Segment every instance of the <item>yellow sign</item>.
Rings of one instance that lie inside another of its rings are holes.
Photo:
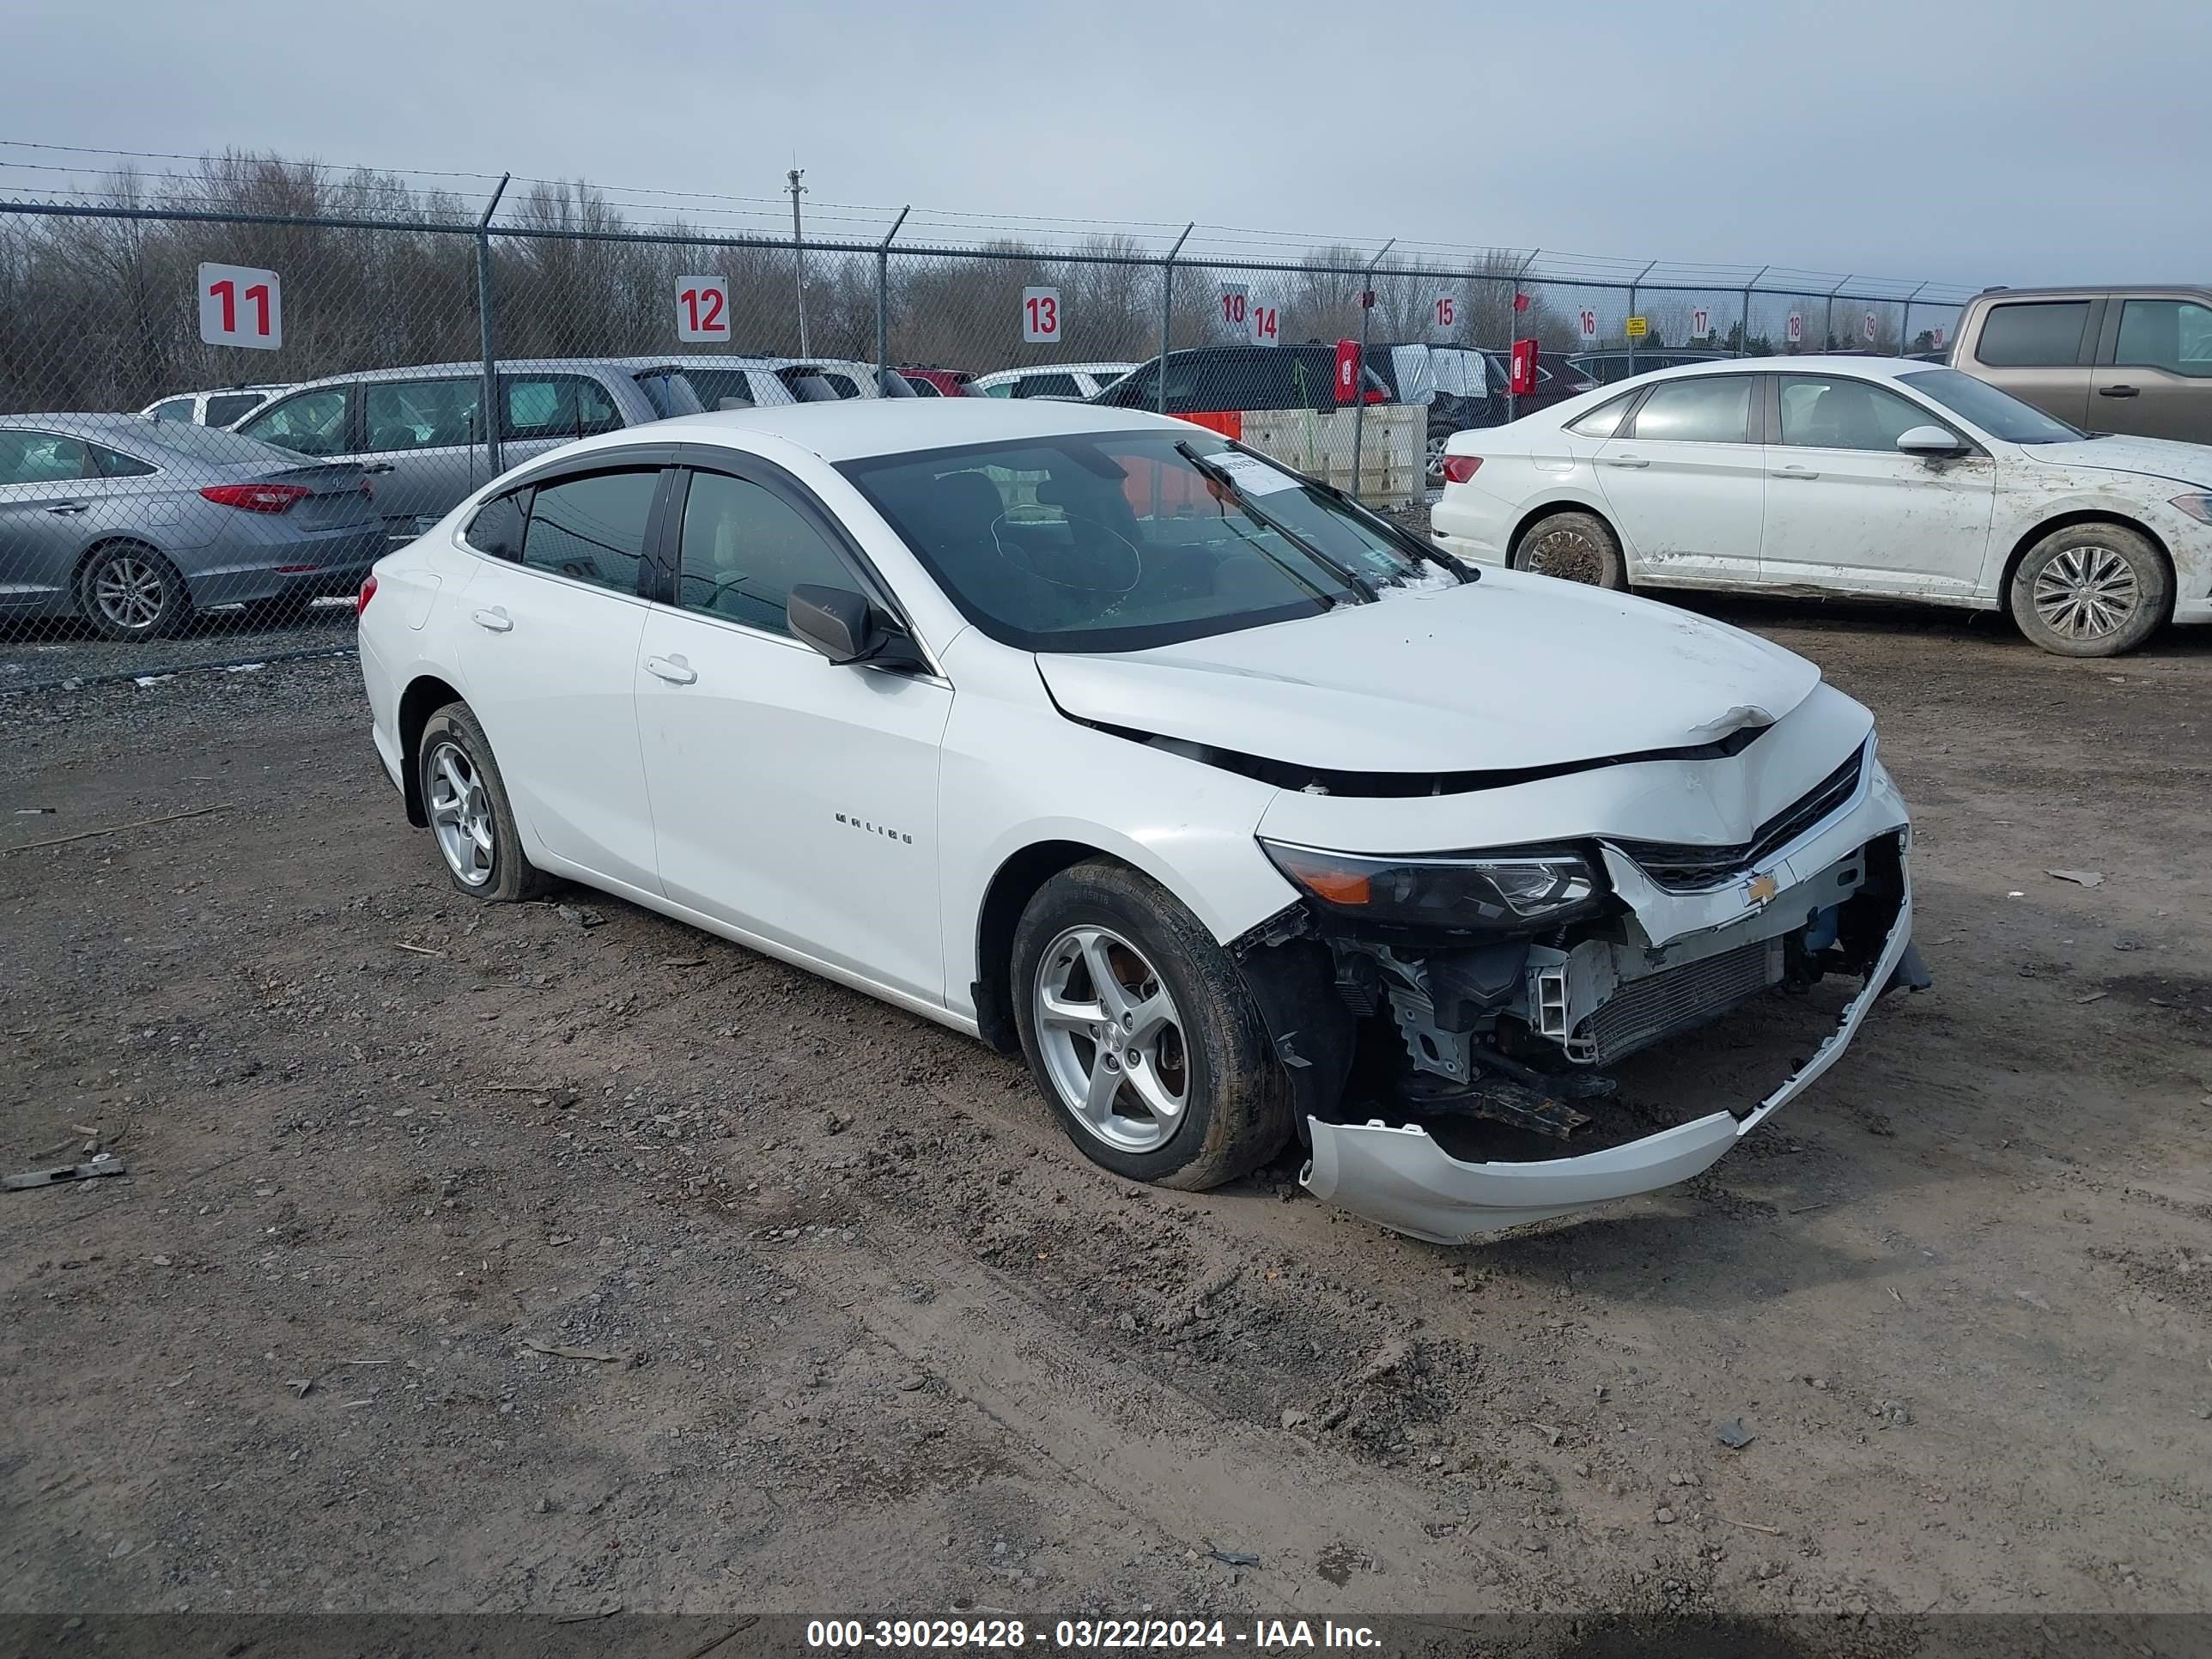
[[[1644,316],[1637,315],[1627,318],[1625,332],[1629,338],[1640,338],[1648,335],[1648,320]]]

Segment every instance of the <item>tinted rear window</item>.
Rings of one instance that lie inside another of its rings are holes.
[[[2002,304],[1991,307],[1975,349],[1977,361],[1991,367],[2039,367],[2074,365],[2078,362],[2082,335],[2090,307],[2087,301]]]

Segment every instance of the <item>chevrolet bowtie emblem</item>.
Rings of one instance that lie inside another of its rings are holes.
[[[1771,874],[1754,877],[1746,883],[1744,890],[1747,902],[1753,905],[1763,906],[1771,902],[1778,893],[1778,883]]]

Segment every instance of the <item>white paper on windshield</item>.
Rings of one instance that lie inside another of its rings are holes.
[[[1255,457],[1236,451],[1225,451],[1206,456],[1206,459],[1229,474],[1238,489],[1251,495],[1263,495],[1297,489],[1298,481]]]

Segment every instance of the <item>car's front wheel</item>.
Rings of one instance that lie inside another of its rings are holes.
[[[2172,584],[2167,567],[2154,544],[2142,533],[2116,524],[2091,523],[2063,527],[2041,538],[2024,556],[2014,572],[2008,597],[2012,616],[2030,641],[2057,654],[2094,659],[2120,654],[2142,645],[2164,621],[2171,606]]]
[[[471,709],[459,702],[442,706],[427,720],[417,748],[417,775],[424,811],[452,880],[465,894],[490,902],[517,902],[538,896],[547,886],[546,878],[530,863],[521,845],[510,801],[489,744]]]
[[[1268,1041],[1264,1023],[1230,956],[1182,904],[1151,879],[1119,864],[1097,860],[1053,876],[1028,903],[1012,949],[1015,1013],[1025,1057],[1047,1100],[1079,1148],[1100,1165],[1132,1179],[1188,1189],[1210,1188],[1266,1163],[1283,1147],[1291,1130],[1289,1086]]]

